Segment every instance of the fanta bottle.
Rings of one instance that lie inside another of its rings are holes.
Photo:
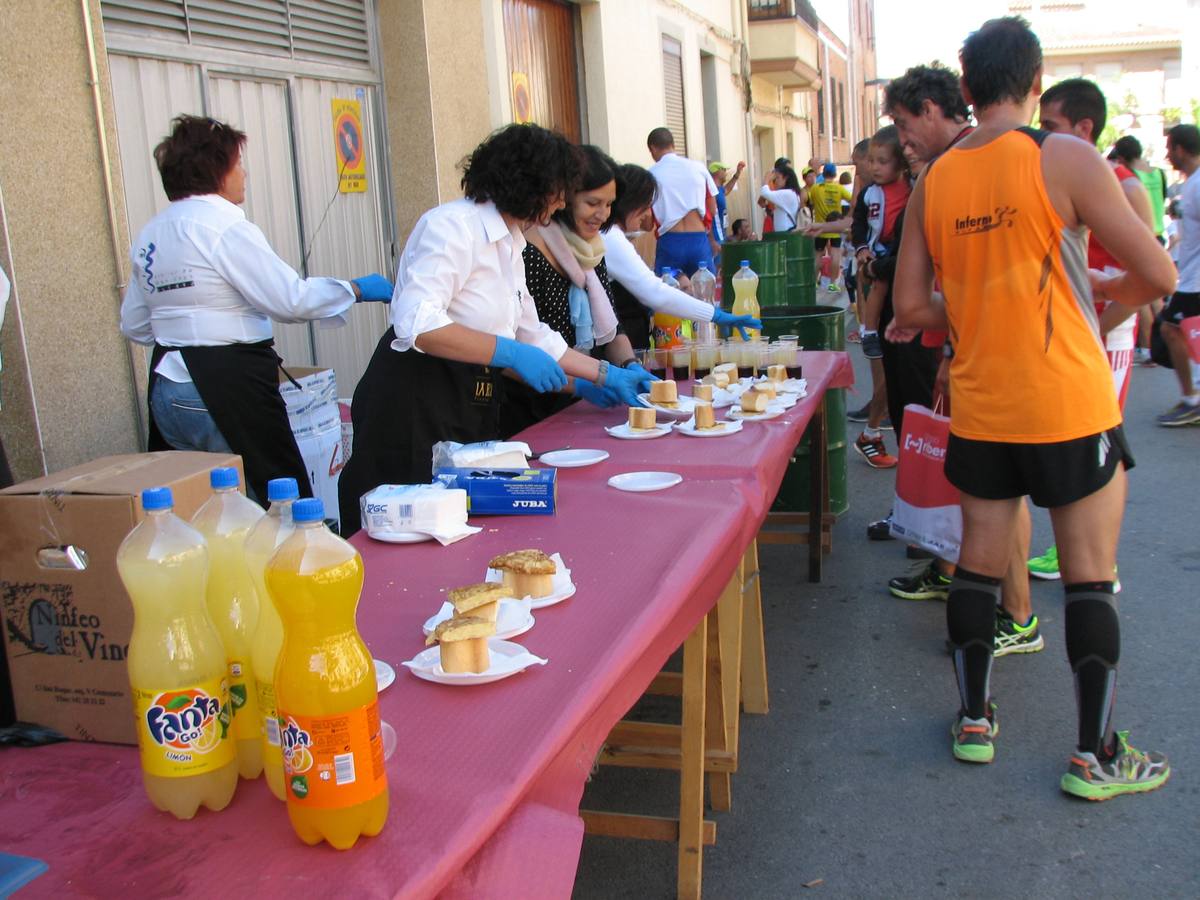
[[[259,604],[259,616],[251,647],[252,668],[256,685],[264,770],[267,783],[272,793],[281,801],[285,800],[283,768],[274,684],[275,670],[283,640],[283,629],[279,614],[269,594],[265,579],[266,565],[275,551],[293,532],[292,505],[298,496],[298,486],[295,478],[270,479],[267,487],[270,506],[266,514],[256,523],[247,536],[244,551],[247,566],[256,588]]]
[[[355,613],[363,581],[362,559],[354,548],[325,528],[323,501],[309,497],[293,504],[294,533],[281,545],[267,565],[266,582],[283,622],[284,640],[274,682],[281,730],[287,809],[296,834],[309,845],[325,840],[338,850],[352,847],[360,835],[374,836],[382,829],[388,814],[388,792],[373,660],[356,628]]]
[[[760,307],[757,299],[757,291],[759,279],[756,273],[751,269],[747,260],[741,260],[739,270],[731,279],[735,297],[732,309],[733,315],[750,315],[758,319],[761,315]],[[746,329],[748,340],[757,340],[761,333],[755,329]],[[739,331],[734,328],[730,339],[743,340]]]
[[[692,338],[691,321],[658,310],[652,317],[651,335],[655,349],[682,347],[687,339]],[[680,270],[664,267],[662,271],[662,281],[670,287],[680,290],[680,283],[677,279]]]
[[[244,545],[248,532],[263,516],[263,509],[238,491],[239,481],[237,468],[221,467],[210,471],[210,483],[215,494],[193,515],[192,524],[204,537],[208,545],[210,565],[207,592],[208,609],[224,645],[229,673],[229,687],[240,776],[249,779],[258,778],[263,768],[257,695],[251,663],[251,643],[259,613],[258,597],[244,558]]]
[[[217,812],[231,802],[238,782],[238,765],[233,738],[225,652],[207,608],[205,590],[208,571],[208,552],[203,536],[173,514],[173,495],[168,487],[146,489],[141,496],[146,518],[127,535],[117,553],[117,568],[134,607],[135,616],[127,661],[134,703],[144,787],[153,805],[182,819],[191,819],[201,804]]]

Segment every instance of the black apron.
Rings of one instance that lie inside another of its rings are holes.
[[[216,425],[234,453],[242,457],[247,485],[260,505],[267,506],[267,482],[272,478],[291,477],[296,479],[301,497],[312,497],[312,490],[308,473],[287,417],[286,405],[280,393],[278,375],[281,364],[272,339],[255,343],[171,348],[155,345],[150,364],[150,392],[154,391],[158,375],[155,370],[164,355],[172,350],[180,351],[195,386]],[[148,449],[152,451],[173,449],[160,434],[151,412]]]
[[[426,484],[432,480],[432,446],[439,441],[473,442],[499,439],[500,369],[451,361],[412,350],[399,352],[391,348],[395,329],[389,328],[379,341],[368,366],[354,392],[352,404],[353,444],[351,455],[338,480],[342,534],[347,537],[361,529],[360,496],[382,484]]]
[[[648,349],[650,345],[650,334],[651,312],[617,281],[613,280],[609,285],[621,331],[627,335],[634,350]]]
[[[505,440],[572,405],[576,400],[573,394],[554,392],[539,393],[524,383],[508,378],[501,378],[498,390],[502,391],[502,403],[500,411],[500,439]]]

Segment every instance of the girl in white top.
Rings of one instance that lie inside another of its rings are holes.
[[[768,175],[767,182],[760,190],[760,197],[772,205],[774,232],[785,232],[794,230],[800,222],[800,210],[806,201],[805,191],[792,168],[788,166],[780,166],[773,169]]]

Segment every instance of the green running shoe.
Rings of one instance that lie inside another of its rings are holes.
[[[993,742],[999,731],[995,703],[989,702],[989,716],[979,719],[970,718],[962,713],[951,728],[953,740],[952,746],[954,757],[961,761],[973,763],[991,763],[994,757],[994,747]]]
[[[889,593],[901,599],[918,600],[947,600],[951,583],[951,579],[938,571],[932,562],[918,573],[910,576],[903,576],[891,579],[888,584]]]
[[[1076,752],[1071,758],[1068,770],[1061,778],[1060,787],[1066,793],[1093,801],[1104,801],[1122,794],[1152,791],[1162,786],[1169,778],[1170,768],[1165,754],[1141,752],[1128,744],[1128,731],[1117,732],[1117,751],[1109,762],[1100,762],[1093,753]]]
[[[1001,608],[997,608],[994,650],[994,657],[1017,653],[1032,653],[1040,651],[1044,648],[1044,640],[1039,632],[1037,615],[1032,616],[1028,625],[1024,626],[1017,624],[1011,615]]]
[[[1035,557],[1028,560],[1028,568],[1031,576],[1043,580],[1059,580],[1060,576],[1057,547],[1052,544],[1042,556]]]

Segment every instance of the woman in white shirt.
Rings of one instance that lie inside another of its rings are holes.
[[[619,402],[633,403],[646,373],[623,369],[568,348],[564,339],[539,320],[526,284],[522,252],[526,244],[522,231],[534,224],[547,225],[581,175],[578,151],[563,137],[531,123],[501,128],[475,149],[465,164],[462,182],[465,197],[425,212],[411,233],[401,258],[391,310],[392,327],[383,335],[353,397],[354,442],[351,457],[338,482],[343,534],[351,534],[360,528],[360,497],[379,484],[429,483],[432,475],[432,445],[439,441],[473,442],[497,438],[500,434],[498,377],[505,369],[539,392],[575,389],[573,377],[609,389]]]
[[[242,456],[250,495],[265,503],[269,478],[294,476],[306,496],[312,494],[307,472],[288,421],[286,408],[278,388],[279,358],[273,348],[271,321],[290,323],[317,319],[343,325],[347,309],[357,300],[389,301],[392,287],[384,276],[372,275],[348,281],[319,277],[303,279],[272,251],[260,229],[248,222],[240,205],[245,199],[246,173],[241,161],[245,133],[208,117],[180,116],[154,153],[169,205],[142,228],[131,250],[133,273],[121,307],[121,331],[128,339],[153,347],[149,388],[150,450],[180,449],[238,453]]]
[[[749,316],[737,316],[693,297],[663,282],[646,264],[626,235],[638,228],[655,198],[657,184],[652,174],[640,166],[626,164],[617,167],[616,194],[609,226],[601,233],[608,273],[621,325],[636,348],[646,348],[649,343],[649,321],[647,309],[698,322],[709,322],[729,328],[762,328],[761,321]]]
[[[773,224],[775,232],[785,232],[794,230],[799,223],[801,207],[806,203],[806,193],[791,166],[783,165],[775,168],[769,173],[766,184],[760,189],[760,197],[773,206]]]

